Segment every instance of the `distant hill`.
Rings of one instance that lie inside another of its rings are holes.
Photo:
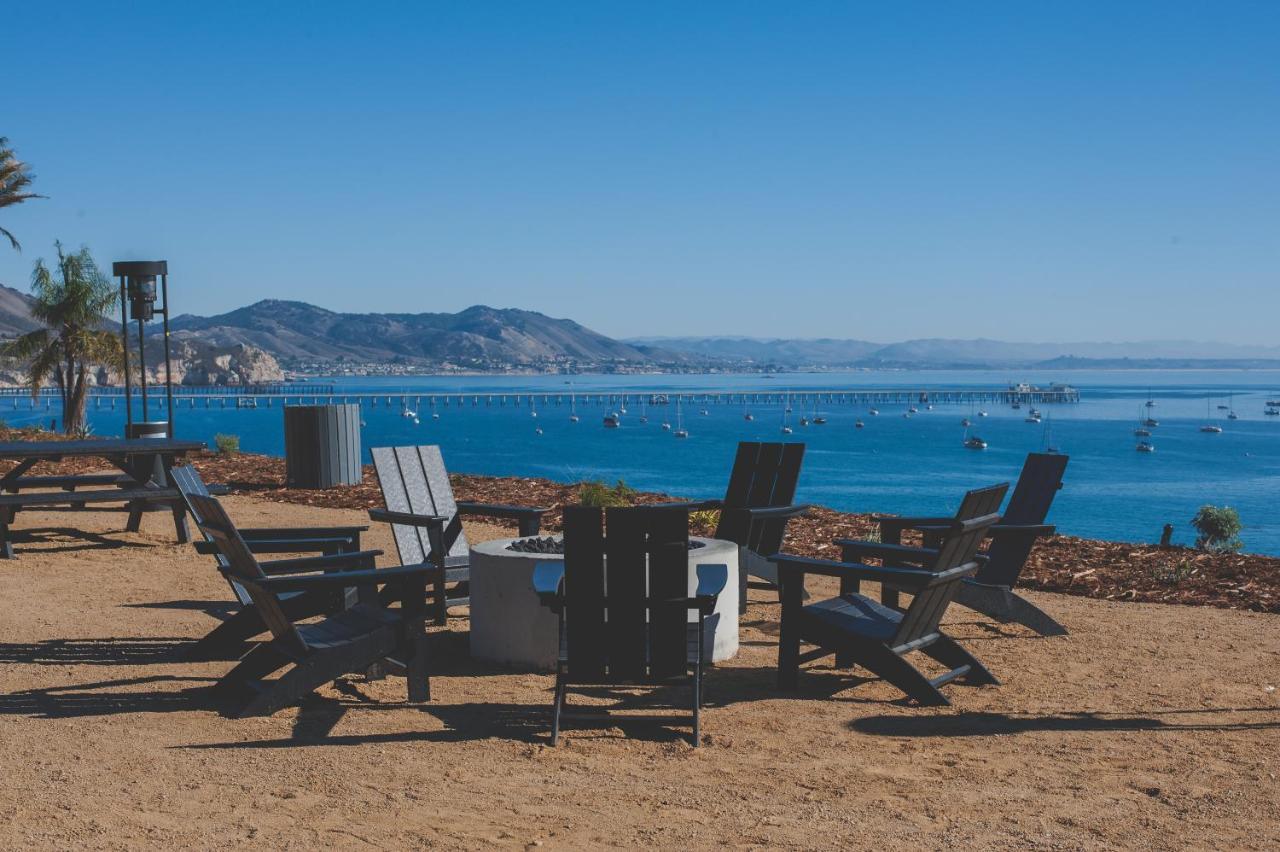
[[[1146,368],[1177,367],[1193,362],[1250,366],[1280,360],[1280,346],[1256,346],[1185,341],[1040,343],[1009,342],[986,339],[918,339],[886,344],[854,339],[768,339],[717,337],[709,338],[637,338],[627,342],[649,344],[780,369],[857,367],[870,368],[1004,368],[1036,366],[1118,368],[1143,364]]]
[[[171,326],[179,338],[196,337],[218,346],[250,344],[288,361],[395,361],[455,366],[471,369],[494,369],[576,364],[591,365],[684,364],[707,360],[646,345],[633,345],[609,338],[568,319],[553,318],[536,312],[476,305],[458,313],[380,314],[338,313],[302,302],[267,300],[214,317],[176,316]]]
[[[40,325],[31,318],[30,308],[32,297],[13,288],[0,284],[0,336],[7,337],[14,336],[36,329]]]

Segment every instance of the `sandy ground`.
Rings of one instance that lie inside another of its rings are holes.
[[[212,628],[230,595],[208,558],[173,543],[166,515],[149,516],[140,535],[122,534],[123,514],[34,512],[19,516],[19,559],[0,564],[0,848],[339,848],[664,846],[1007,848],[1277,848],[1280,833],[1280,619],[1274,615],[1032,594],[1073,631],[1071,637],[1044,639],[952,609],[949,628],[1003,680],[1001,687],[948,687],[955,706],[942,710],[904,707],[889,686],[820,667],[804,673],[799,697],[780,697],[772,688],[778,606],[765,592],[753,592],[741,656],[709,673],[704,748],[690,749],[683,728],[571,729],[559,749],[547,746],[551,677],[477,666],[466,657],[465,618],[436,638],[432,704],[407,707],[401,680],[345,682],[268,719],[234,720],[219,714],[207,688],[230,664],[177,662],[182,644]],[[245,525],[359,523],[360,513],[229,498],[229,511]],[[369,543],[395,553],[386,531],[374,530]],[[472,537],[492,537],[500,531],[476,525]]]

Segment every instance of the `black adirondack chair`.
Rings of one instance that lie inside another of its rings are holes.
[[[239,716],[269,715],[343,675],[357,671],[376,678],[389,672],[406,675],[410,703],[430,700],[425,624],[427,579],[440,569],[431,565],[376,569],[373,562],[379,551],[359,553],[360,569],[317,574],[311,565],[298,566],[298,572],[267,576],[215,497],[189,495],[203,533],[226,561],[227,570],[246,591],[273,637],[251,649],[218,684],[218,690],[237,700]],[[342,591],[355,588],[357,602],[314,623],[299,624],[288,612],[281,595],[294,592]],[[398,611],[384,606],[377,593],[378,586],[392,586],[401,605]],[[288,669],[275,679],[265,679],[281,669]]]
[[[776,569],[769,558],[781,550],[788,521],[805,513],[809,505],[792,505],[805,450],[803,443],[740,442],[738,448],[724,499],[690,502],[688,508],[719,510],[720,516],[714,538],[731,541],[743,548],[739,562],[739,610],[746,612],[748,577],[753,576],[771,588],[777,585]]]
[[[565,562],[543,563],[535,569],[534,587],[544,604],[560,615],[560,650],[554,698],[551,743],[557,745],[562,718],[576,718],[565,711],[568,688],[590,686],[657,686],[692,681],[693,746],[699,745],[705,635],[719,595],[727,582],[728,572],[726,565],[697,565],[697,589],[691,598],[688,593],[688,510],[678,507],[656,507],[601,509],[577,506],[564,509]],[[697,623],[687,621],[690,610],[698,613]],[[607,518],[607,537],[602,523]]]
[[[371,452],[386,508],[370,510],[370,519],[391,524],[400,560],[405,565],[431,562],[442,569],[433,591],[435,622],[440,625],[446,624],[448,607],[468,605],[469,547],[461,522],[462,515],[516,519],[521,537],[538,535],[542,517],[549,509],[456,501],[439,447],[433,445],[373,448]]]
[[[999,683],[993,675],[973,656],[941,630],[939,623],[964,578],[979,570],[974,556],[985,532],[999,520],[998,509],[1008,487],[1004,484],[969,492],[939,538],[937,549],[926,551],[862,541],[845,549],[842,563],[779,554],[773,558],[779,569],[783,597],[777,685],[783,689],[796,690],[801,663],[835,654],[837,668],[861,665],[903,691],[908,697],[924,705],[944,705],[950,703],[939,688],[959,678],[974,685]],[[905,613],[886,606],[858,592],[861,580],[898,583],[913,593],[912,603]],[[840,596],[807,605],[803,601],[805,576],[815,574],[840,578]],[[944,665],[949,670],[933,678],[923,673],[905,658],[916,650]],[[860,557],[913,563],[915,567],[868,566],[857,561]],[[801,654],[802,642],[818,646],[815,650]]]
[[[347,555],[360,552],[360,534],[367,530],[367,525],[315,528],[246,528],[238,530],[248,549],[255,554],[287,553],[294,554],[314,553],[319,556],[300,559],[277,560],[260,564],[266,574],[294,572],[308,565],[310,570],[339,570],[362,562]],[[245,587],[229,569],[229,563],[208,537],[195,543],[198,552],[212,555],[241,608],[188,649],[185,655],[188,660],[237,659],[245,654],[247,641],[267,631],[267,627]],[[290,592],[279,595],[285,613],[294,620],[336,611],[345,605],[344,594],[331,589],[316,592]],[[191,501],[192,496],[210,497],[210,491],[194,467],[185,466],[172,469],[171,478],[182,494],[188,511],[198,526],[202,517]]]
[[[989,529],[986,553],[977,554],[980,567],[976,575],[962,582],[955,599],[956,603],[1003,622],[1019,623],[1045,636],[1068,634],[1066,628],[1034,604],[1013,591],[1037,538],[1054,535],[1055,527],[1044,522],[1061,484],[1069,457],[1061,454],[1029,453],[1000,523]],[[940,530],[929,518],[879,518],[881,541],[899,544],[903,530],[914,529],[924,533],[924,546],[932,547]],[[884,585],[882,593],[882,603],[898,608],[898,596],[902,589],[893,585]]]

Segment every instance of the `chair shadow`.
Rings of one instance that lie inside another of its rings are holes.
[[[0,643],[0,663],[36,665],[88,665],[121,666],[180,662],[183,650],[191,644],[191,640],[183,637],[159,637],[144,639],[56,639],[30,643]]]
[[[234,615],[242,607],[237,602],[229,600],[177,600],[120,604],[126,608],[163,609],[201,612],[213,618],[225,621]]]
[[[20,548],[26,545],[39,545],[38,550],[32,553],[51,554],[92,551],[148,548],[154,546],[145,542],[129,541],[71,527],[37,527],[33,528],[10,528],[10,542]],[[65,539],[73,539],[70,544]]]
[[[878,736],[913,737],[953,737],[986,736],[1048,732],[1096,732],[1161,730],[1166,731],[1231,731],[1280,729],[1280,720],[1260,722],[1196,723],[1184,724],[1168,721],[1161,717],[1229,713],[1280,713],[1280,707],[1201,708],[1151,712],[1132,716],[1106,712],[1080,711],[1043,715],[978,712],[961,713],[956,715],[892,716],[883,715],[866,717],[849,722],[848,727],[855,732]]]
[[[43,718],[71,718],[143,713],[155,713],[217,709],[219,704],[212,686],[213,679],[168,675],[155,675],[39,689],[22,690],[0,695],[0,715],[25,715]],[[204,685],[177,690],[149,689],[145,691],[132,691],[133,687],[196,682]]]

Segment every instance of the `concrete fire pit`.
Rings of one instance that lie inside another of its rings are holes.
[[[558,653],[558,617],[540,604],[532,586],[533,570],[538,563],[563,561],[563,555],[524,552],[507,549],[515,539],[498,539],[471,547],[470,576],[470,647],[472,657],[515,667],[544,671],[554,671]],[[695,566],[699,564],[726,564],[729,570],[729,577],[714,614],[708,617],[705,641],[712,663],[730,659],[738,652],[738,546],[730,542],[699,538],[692,539],[705,545],[689,551],[689,594],[693,595],[697,584]],[[689,620],[696,623],[697,614],[691,612]]]

